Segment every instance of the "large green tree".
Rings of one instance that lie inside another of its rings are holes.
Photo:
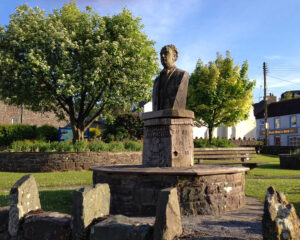
[[[241,69],[238,65],[234,67],[234,63],[228,50],[224,59],[218,52],[216,60],[204,65],[201,60],[198,61],[195,69],[190,78],[189,84],[187,104],[187,108],[194,111],[195,115],[195,121],[197,126],[205,126],[208,128],[209,138],[211,142],[213,129],[221,125],[231,126],[239,121],[247,119],[250,110],[252,106],[253,97],[252,92],[255,82],[250,81],[247,75],[248,67],[247,60],[243,63]]]
[[[9,24],[5,26],[0,26],[0,98],[10,104],[23,105],[30,110],[43,112],[52,111],[60,118],[68,118],[73,128],[74,139],[79,140],[83,139],[83,132],[102,114],[107,113],[115,107],[125,106],[129,103],[134,104],[142,100],[149,99],[149,95],[152,84],[152,80],[158,66],[156,53],[154,49],[154,42],[148,39],[143,30],[139,18],[135,18],[126,8],[118,15],[101,17],[88,6],[85,11],[80,11],[74,1],[63,6],[60,10],[54,9],[53,13],[48,15],[37,7],[33,9],[27,5],[23,5],[17,8],[15,13],[11,15]]]

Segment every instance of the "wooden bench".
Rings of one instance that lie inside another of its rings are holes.
[[[242,166],[250,168],[250,170],[260,165],[270,163],[268,162],[220,162],[216,163],[201,163],[201,165],[242,165]]]
[[[198,161],[198,163],[203,162],[203,160],[239,160],[243,162],[248,160],[252,158],[256,158],[257,156],[256,152],[255,147],[241,147],[237,148],[195,148],[194,151],[194,159]]]

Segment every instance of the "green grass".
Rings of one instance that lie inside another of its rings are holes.
[[[34,176],[38,186],[40,187],[44,187],[67,186],[73,186],[88,185],[92,184],[92,171],[83,171],[81,172],[60,172],[38,173],[30,173]],[[29,174],[29,173],[18,173],[4,172],[0,172],[0,190],[3,189],[10,189],[14,184],[16,182],[23,176]]]
[[[300,215],[300,179],[246,179],[246,190],[245,192],[247,196],[249,196],[257,198],[263,201],[265,197],[268,187],[272,186],[274,187],[276,191],[283,192],[287,198],[287,200],[291,203],[293,203],[296,209],[298,215]]]
[[[256,159],[249,160],[256,162],[266,162],[266,163],[250,171],[250,173],[246,175],[246,195],[249,196],[264,200],[267,189],[269,186],[273,186],[276,190],[284,193],[287,197],[288,201],[294,204],[299,216],[300,214],[300,179],[248,179],[254,177],[295,177],[300,176],[300,170],[287,170],[279,168],[279,157],[270,155],[259,155]],[[64,172],[42,173],[32,173],[36,180],[39,187],[49,187],[91,185],[92,183],[92,171],[84,171],[82,172]],[[73,190],[40,190],[40,197],[43,210],[48,211],[57,211],[66,213],[70,213],[70,205],[72,201],[72,194]],[[29,173],[18,173],[0,172],[0,189],[10,189],[16,181],[26,174]],[[0,191],[0,206],[4,206],[8,205],[8,198],[9,192],[5,191]]]
[[[39,191],[41,206],[44,211],[53,211],[57,212],[68,213],[69,215],[73,196],[73,190],[45,190]],[[9,205],[9,192],[7,191],[3,191],[1,192],[0,193],[0,207]]]

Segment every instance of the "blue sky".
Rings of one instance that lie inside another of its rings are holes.
[[[235,63],[241,65],[244,60],[248,60],[249,66],[249,78],[256,81],[256,87],[254,91],[254,103],[263,97],[263,78],[262,65],[265,60],[269,69],[267,77],[268,87],[268,93],[274,93],[278,98],[283,91],[300,89],[300,7],[300,1],[294,0],[217,0],[76,0],[78,6],[83,10],[87,4],[101,15],[111,15],[119,13],[123,7],[127,7],[134,15],[142,18],[142,22],[145,26],[144,30],[149,37],[156,42],[155,48],[159,52],[162,46],[169,44],[175,44],[179,51],[179,58],[176,65],[180,68],[192,73],[199,58],[205,63],[214,60],[217,52],[225,55],[226,49],[230,51]],[[8,24],[10,14],[14,13],[15,7],[27,3],[31,6],[38,6],[50,13],[55,8],[60,8],[69,0],[30,0],[26,1],[20,0],[0,0],[0,25]]]

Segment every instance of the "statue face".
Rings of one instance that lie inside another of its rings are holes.
[[[175,59],[176,58],[175,54],[171,48],[167,48],[162,52],[161,53],[161,62],[164,67],[165,68],[169,68],[174,65]]]

